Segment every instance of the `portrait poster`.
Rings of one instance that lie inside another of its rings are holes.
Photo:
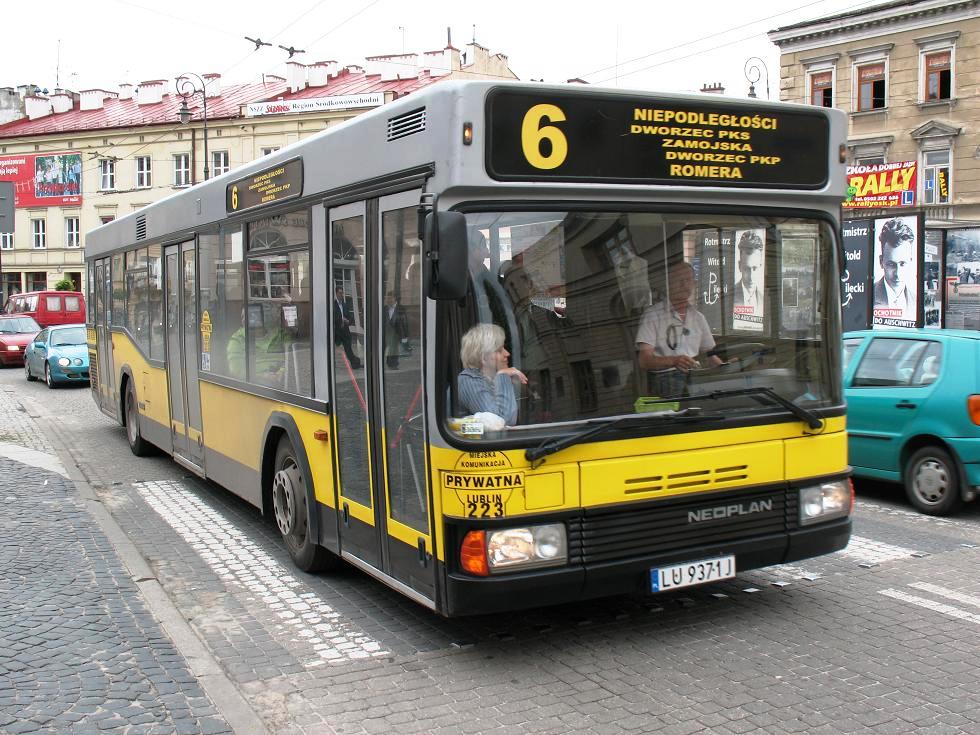
[[[801,339],[815,339],[819,337],[816,327],[816,301],[818,270],[816,263],[816,239],[805,237],[787,237],[782,238],[780,280],[780,336]]]
[[[946,231],[946,256],[945,260],[946,290],[946,327],[976,330],[980,328],[980,229],[958,229]]]
[[[844,331],[850,331],[866,329],[870,326],[870,295],[869,288],[872,253],[871,243],[873,231],[873,221],[869,219],[857,219],[843,222],[843,248],[844,252],[843,273],[841,279],[842,324]]]
[[[925,231],[924,243],[923,274],[923,327],[928,328],[941,328],[943,281],[941,266],[941,260],[943,236],[942,230],[933,230]]]
[[[765,302],[764,298],[765,290],[765,229],[760,229],[735,230],[734,275],[731,296],[733,330],[753,332],[763,332]]]
[[[874,220],[874,252],[872,298],[873,302],[872,327],[888,327],[913,328],[917,326],[921,282],[919,265],[921,256],[919,216],[880,218]]]

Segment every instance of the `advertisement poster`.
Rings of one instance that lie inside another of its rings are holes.
[[[82,187],[81,183],[82,163],[81,153],[66,153],[40,155],[26,154],[7,156],[0,156],[0,181],[14,182],[16,207],[74,206],[82,203]]]
[[[696,243],[696,251],[699,262],[698,275],[698,308],[705,317],[715,335],[723,332],[722,306],[723,292],[723,252],[720,247],[723,238],[730,241],[732,233],[722,233],[718,229],[698,231]]]
[[[764,309],[765,235],[765,229],[735,230],[735,240],[736,244],[734,278],[731,296],[733,318],[732,325],[735,330],[758,332],[763,332]]]
[[[924,248],[923,297],[924,308],[923,313],[923,326],[927,328],[942,328],[941,320],[943,284],[941,265],[941,258],[943,234],[941,230],[927,230],[925,234]]]
[[[847,196],[842,205],[845,209],[876,208],[915,206],[916,181],[916,161],[900,162],[852,166],[847,167],[846,174],[848,183]]]
[[[869,328],[870,298],[868,287],[871,265],[871,241],[873,226],[872,220],[852,220],[843,222],[844,271],[841,280],[842,324],[844,331],[851,331]]]
[[[946,237],[946,328],[980,329],[980,229],[947,230]]]
[[[915,328],[917,323],[919,285],[921,281],[919,271],[918,216],[913,216],[874,219],[874,249],[875,255],[872,293],[873,303],[872,326]]]
[[[781,282],[780,294],[781,302],[781,311],[780,336],[801,339],[814,339],[819,337],[816,329],[815,298],[817,290],[816,243],[814,239],[803,237],[784,237],[782,243]]]

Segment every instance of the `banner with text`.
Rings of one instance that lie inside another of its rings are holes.
[[[75,206],[82,204],[82,191],[81,184],[82,162],[81,154],[64,152],[40,155],[26,154],[7,156],[0,156],[0,181],[8,181],[14,184],[16,207]]]
[[[842,205],[845,209],[867,208],[904,207],[915,205],[916,179],[916,161],[911,161],[851,166],[847,167],[846,174],[848,183],[847,197]]]
[[[385,100],[383,92],[354,95],[342,95],[304,99],[280,100],[246,104],[246,115],[250,117],[280,114],[288,114],[318,112],[368,107],[375,107],[383,105]]]

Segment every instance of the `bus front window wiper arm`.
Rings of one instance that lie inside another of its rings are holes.
[[[824,425],[824,421],[812,411],[800,406],[776,392],[773,388],[763,386],[749,388],[724,390],[715,391],[697,396],[692,398],[711,399],[743,395],[757,399],[757,400],[764,396],[777,403],[805,423],[813,430],[822,429]]]

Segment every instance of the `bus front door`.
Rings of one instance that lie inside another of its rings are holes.
[[[200,397],[198,378],[199,331],[196,302],[196,269],[195,242],[190,241],[166,247],[164,251],[166,279],[166,357],[169,388],[171,433],[175,460],[200,473],[204,466],[203,438]]]
[[[331,254],[330,289],[333,317],[332,387],[341,553],[352,562],[384,573],[387,582],[427,606],[435,606],[435,569],[424,430],[424,400],[421,343],[422,303],[420,245],[417,230],[417,209],[420,192],[414,191],[331,209],[329,219]]]
[[[95,273],[95,286],[96,302],[95,307],[96,321],[96,341],[98,357],[97,367],[98,379],[98,395],[102,411],[111,411],[113,415],[118,417],[116,409],[117,403],[114,399],[114,367],[111,328],[111,296],[112,292],[111,275],[111,258],[105,258],[96,262]]]

